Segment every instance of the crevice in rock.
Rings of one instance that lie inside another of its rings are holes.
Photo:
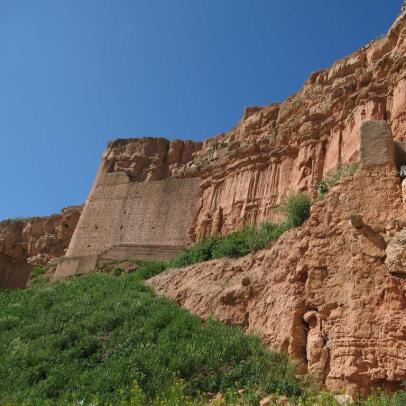
[[[400,272],[392,272],[391,275],[397,278],[399,278],[405,280],[406,280],[406,273]]]

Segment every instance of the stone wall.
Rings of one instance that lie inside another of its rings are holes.
[[[7,255],[0,253],[0,288],[14,289],[21,288],[25,288],[31,273],[32,266]]]
[[[106,164],[103,163],[99,174],[86,204],[68,250],[67,257],[75,257],[99,254],[115,246],[124,245],[157,247],[158,250],[165,246],[177,248],[186,246],[189,240],[188,234],[198,202],[200,187],[200,179],[171,179],[139,183],[131,181],[128,175],[122,172],[106,172]]]

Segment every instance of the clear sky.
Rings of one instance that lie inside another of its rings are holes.
[[[0,218],[41,215],[57,212],[64,206],[84,203],[99,165],[100,157],[109,140],[116,138],[147,136],[201,140],[232,128],[241,117],[244,107],[251,105],[264,105],[282,100],[298,90],[311,72],[330,65],[335,61],[385,33],[399,13],[403,0],[0,0],[0,177],[1,183]]]

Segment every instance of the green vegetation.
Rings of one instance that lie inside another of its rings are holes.
[[[33,267],[30,278],[28,282],[28,286],[32,287],[35,286],[42,286],[48,284],[50,275],[47,273],[49,270],[49,266],[47,265],[37,265]]]
[[[267,351],[256,336],[246,336],[237,328],[224,325],[215,320],[202,321],[167,299],[156,297],[151,290],[143,285],[143,280],[166,269],[166,264],[159,262],[138,262],[137,271],[130,274],[123,273],[119,275],[96,273],[70,279],[53,285],[37,286],[24,290],[4,291],[0,292],[0,404],[49,405],[101,405],[162,406],[205,405],[219,392],[223,400],[211,405],[257,405],[261,398],[271,393],[289,397],[292,404],[307,406],[339,406],[331,394],[317,392],[312,386],[295,376],[294,366],[285,355]],[[390,396],[382,393],[355,403],[356,406],[400,406],[406,404],[406,391]]]
[[[62,283],[0,293],[0,366],[0,403],[51,404],[71,404],[75,401],[84,404],[126,404],[141,405],[154,400],[156,404],[187,404],[187,400],[204,403],[209,395],[221,392],[227,399],[238,398],[246,404],[254,404],[265,394],[275,392],[291,396],[299,396],[302,392],[293,367],[285,355],[267,352],[256,337],[246,336],[237,328],[226,326],[214,320],[204,322],[168,300],[156,297],[142,282],[144,277],[152,276],[166,268],[160,263],[140,263],[137,272],[117,276],[97,273],[70,279]],[[244,387],[244,394],[240,396],[237,391]]]
[[[35,265],[37,266],[34,266],[31,273],[31,277],[37,278],[38,277],[42,275],[46,272],[46,268],[45,267],[40,265]]]
[[[333,395],[318,391],[311,383],[295,375],[295,368],[286,355],[267,351],[256,336],[245,336],[238,328],[224,325],[213,319],[204,322],[165,298],[156,297],[143,281],[164,271],[170,266],[182,266],[224,256],[237,257],[264,247],[287,230],[303,223],[309,217],[311,201],[306,194],[294,194],[287,199],[281,207],[286,219],[279,224],[267,223],[258,228],[247,227],[224,238],[209,238],[197,244],[170,262],[150,262],[134,260],[136,272],[127,273],[115,262],[105,268],[109,273],[97,273],[71,278],[61,283],[47,285],[46,267],[34,267],[33,282],[28,290],[0,291],[0,404],[49,405],[102,405],[161,406],[206,405],[211,401],[210,405],[258,405],[260,399],[271,393],[288,397],[292,404],[304,406],[339,406]],[[406,404],[406,391],[390,395],[381,393],[355,401],[354,406],[400,406]],[[340,168],[340,174],[330,174],[325,180],[326,187],[330,188],[350,170]]]
[[[311,200],[309,196],[305,193],[298,192],[290,195],[281,205],[281,211],[286,217],[285,223],[287,228],[291,228],[299,226],[309,217],[310,213],[311,204]]]
[[[263,224],[258,228],[248,226],[240,230],[220,238],[210,237],[198,243],[175,258],[170,262],[170,266],[180,267],[217,258],[226,257],[238,257],[246,255],[250,252],[265,248],[271,242],[276,240],[286,231],[291,228],[299,226],[310,216],[311,199],[306,193],[296,193],[289,196],[281,206],[281,211],[286,218],[283,222],[278,224],[269,222]]]
[[[202,321],[167,299],[156,297],[150,289],[144,286],[143,281],[162,272],[170,266],[181,266],[223,256],[239,256],[264,247],[288,229],[302,224],[309,215],[310,199],[305,194],[296,194],[289,197],[281,207],[286,219],[280,224],[267,223],[256,229],[249,227],[223,238],[210,238],[201,242],[170,262],[150,262],[133,260],[135,272],[126,273],[117,262],[106,266],[107,273],[97,273],[71,278],[61,283],[50,285],[46,283],[47,268],[37,267],[33,270],[34,282],[28,290],[0,291],[0,404],[49,405],[103,405],[160,406],[207,405],[212,399],[211,405],[257,405],[261,398],[271,393],[288,397],[292,404],[307,406],[339,406],[331,394],[318,392],[311,384],[295,376],[295,368],[286,355],[267,351],[256,336],[246,336],[237,328],[224,325],[215,320]],[[398,406],[406,404],[406,391],[390,396],[383,393],[355,402],[355,406]]]
[[[383,392],[374,394],[366,398],[355,399],[353,403],[350,403],[354,406],[404,406],[406,401],[406,392],[402,391],[391,395]],[[308,406],[341,406],[332,394],[324,392],[312,395],[307,397],[299,402],[299,405]]]
[[[357,162],[352,164],[342,165],[334,169],[329,171],[323,179],[319,182],[317,190],[318,192],[318,198],[320,199],[324,197],[332,187],[333,187],[339,182],[341,178],[352,175],[358,170],[358,166]]]

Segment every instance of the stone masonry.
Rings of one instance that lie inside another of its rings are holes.
[[[110,151],[116,144],[112,143],[104,155],[101,166],[72,238],[64,260],[60,261],[53,279],[59,279],[73,274],[86,272],[94,269],[99,258],[103,261],[125,257],[136,257],[140,259],[169,259],[185,248],[190,240],[189,231],[199,202],[200,192],[200,179],[196,178],[152,180],[152,176],[147,175],[143,182],[139,182],[135,177],[124,171],[110,171],[114,164],[109,158]]]
[[[0,289],[12,289],[25,288],[28,280],[31,274],[32,266],[26,263],[2,253],[0,253]]]
[[[130,244],[142,246],[164,246],[185,247],[188,242],[188,232],[198,200],[199,186],[199,179],[174,179],[141,183],[131,182],[125,173],[113,173],[104,175],[101,181],[96,184],[85,206],[67,252],[67,257],[71,257],[100,254],[114,246],[125,244]]]
[[[395,144],[391,134],[391,129],[389,125],[386,121],[366,121],[361,126],[361,141],[360,150],[362,166],[365,168],[376,165],[390,164],[395,165]]]

